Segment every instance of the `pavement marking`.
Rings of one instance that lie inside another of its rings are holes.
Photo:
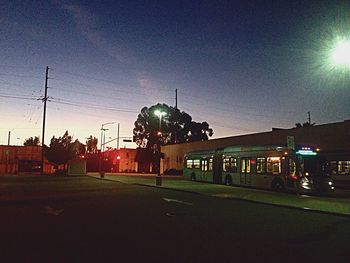
[[[186,213],[178,212],[168,212],[167,211],[166,216],[170,217],[179,216],[184,216],[185,214]]]
[[[163,198],[164,201],[169,202],[174,202],[186,205],[193,205],[193,203],[191,203],[175,199],[165,198]]]
[[[65,209],[56,209],[49,206],[43,206],[43,207],[45,210],[47,214],[57,216],[61,214],[64,210]]]

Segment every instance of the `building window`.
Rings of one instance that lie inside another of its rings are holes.
[[[264,158],[257,158],[257,172],[258,174],[262,173],[266,173],[266,159]]]
[[[276,174],[280,174],[281,172],[281,158],[279,157],[268,157],[267,160],[267,172],[269,173]]]

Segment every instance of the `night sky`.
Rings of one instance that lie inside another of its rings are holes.
[[[311,112],[311,122],[318,124],[342,121],[350,118],[350,70],[344,66],[333,65],[330,61],[330,51],[337,40],[350,38],[350,4],[346,1],[188,1],[62,1],[0,1],[0,144],[7,144],[8,132],[11,131],[11,145],[21,145],[27,137],[41,136],[43,104],[40,100],[44,95],[45,69],[49,65],[49,84],[45,143],[48,144],[52,136],[62,136],[65,130],[82,142],[91,135],[100,138],[101,123],[120,122],[120,137],[132,136],[133,124],[142,107],[162,103],[175,106],[175,89],[178,89],[178,108],[190,114],[196,122],[207,121],[214,130],[214,138],[267,131],[273,127],[288,128],[307,121],[307,112]],[[107,125],[106,138],[116,138],[117,125]],[[121,143],[121,147],[136,147],[131,143]]]

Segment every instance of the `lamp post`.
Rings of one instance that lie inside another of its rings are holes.
[[[157,110],[153,113],[159,118],[159,129],[158,133],[159,137],[160,137],[158,141],[156,153],[157,153],[158,172],[156,179],[156,184],[157,186],[161,186],[162,185],[160,169],[161,159],[161,148],[160,146],[162,133],[161,129],[161,125],[162,117],[167,115],[167,113],[163,111]]]
[[[110,124],[114,124],[117,122],[106,122],[108,123],[103,123],[101,129],[101,146],[100,150],[99,167],[100,177],[103,178],[104,176],[104,171],[102,171],[102,158],[104,157],[105,141],[105,131],[109,129],[107,129],[103,127]]]

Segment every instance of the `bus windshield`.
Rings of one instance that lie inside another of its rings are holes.
[[[301,161],[301,171],[304,176],[321,177],[327,176],[327,169],[326,162],[325,162],[319,157],[313,156],[309,156],[311,157],[303,157]]]

